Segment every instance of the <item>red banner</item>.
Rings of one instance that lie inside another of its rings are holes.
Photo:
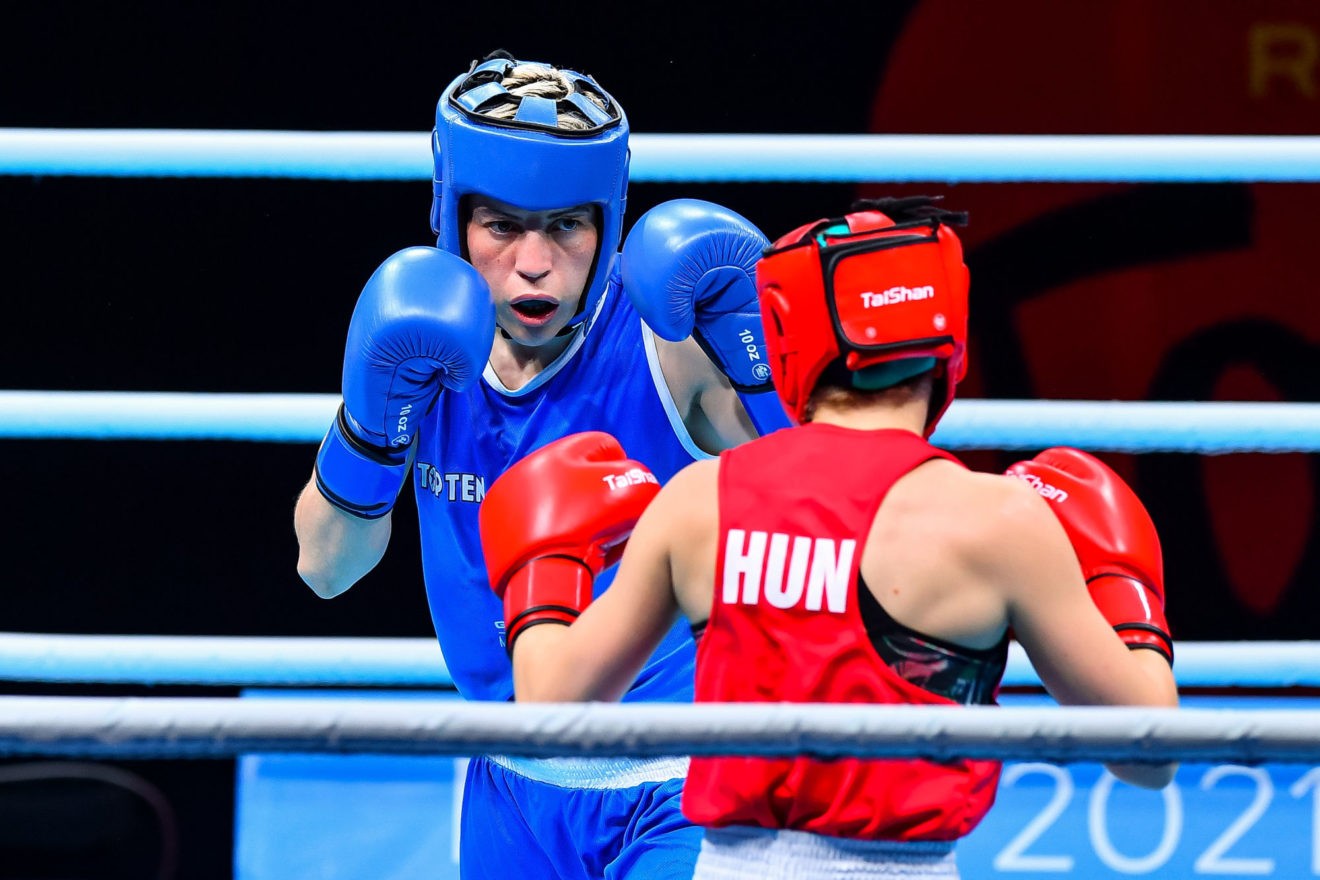
[[[1320,186],[1297,184],[986,185],[865,187],[865,194],[939,190],[949,207],[971,211],[966,237],[972,274],[972,369],[964,390],[968,396],[1143,400],[1320,400],[1320,288],[1313,255],[1320,247]],[[928,0],[916,5],[886,62],[871,114],[871,131],[886,133],[964,134],[1320,134],[1320,5],[1302,0],[1122,0],[1101,4],[1063,4],[1039,0],[995,4]],[[1320,635],[1316,595],[1320,586],[1316,458],[1305,455],[1206,456],[1111,457],[1151,507],[1165,541],[1172,625],[1182,638],[1313,638]],[[1004,458],[976,457],[978,466],[1001,466]]]

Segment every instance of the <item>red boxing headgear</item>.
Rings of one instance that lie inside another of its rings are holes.
[[[936,217],[897,222],[876,209],[804,225],[774,242],[757,265],[756,274],[763,325],[775,387],[788,412],[801,424],[811,394],[827,366],[840,357],[849,371],[909,358],[935,358],[936,384],[924,433],[929,436],[953,399],[957,382],[966,375],[969,276],[957,235]]]

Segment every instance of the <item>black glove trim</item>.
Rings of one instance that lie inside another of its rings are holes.
[[[338,495],[328,488],[322,479],[318,468],[314,466],[315,480],[317,488],[326,501],[339,510],[360,519],[367,520],[374,520],[379,519],[389,514],[394,505],[394,501],[384,502],[366,507],[360,507]]]
[[[1124,631],[1135,631],[1146,632],[1160,636],[1163,646],[1144,643],[1125,643],[1130,650],[1141,649],[1153,650],[1162,655],[1172,667],[1174,662],[1172,637],[1168,632],[1159,627],[1152,624],[1141,622],[1133,622],[1113,625],[1114,631],[1121,636]]]
[[[506,651],[512,659],[513,647],[517,638],[532,627],[543,624],[558,624],[566,627],[571,625],[572,621],[554,617],[542,617],[528,622],[520,626],[518,624],[530,614],[543,611],[555,611],[560,612],[574,619],[580,616],[580,612],[567,606],[561,606],[545,605],[527,609],[506,625],[506,631],[514,633],[506,642]]]
[[[395,468],[407,459],[408,452],[405,447],[402,451],[380,446],[367,442],[356,434],[347,418],[345,405],[341,403],[337,415],[340,431],[345,440],[353,450],[374,463]]]

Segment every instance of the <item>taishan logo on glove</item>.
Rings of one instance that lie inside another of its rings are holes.
[[[462,472],[446,473],[427,463],[418,462],[416,466],[419,472],[419,479],[424,487],[440,500],[479,503],[484,499],[486,492],[486,480],[484,476]]]
[[[1066,501],[1069,496],[1068,492],[1043,481],[1037,476],[1033,474],[1013,473],[1016,477],[1029,485],[1039,494],[1046,499],[1061,502]]]
[[[633,468],[623,473],[603,475],[602,480],[613,490],[618,490],[629,486],[647,483],[658,484],[658,479],[650,472],[641,468]]]

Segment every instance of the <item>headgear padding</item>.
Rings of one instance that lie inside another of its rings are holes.
[[[841,357],[849,372],[903,359],[935,358],[936,381],[925,432],[928,437],[954,397],[955,386],[966,374],[969,276],[957,235],[936,217],[896,223],[882,212],[871,210],[805,225],[774,242],[756,267],[757,285],[774,383],[787,411],[801,424],[811,395],[827,366]]]
[[[483,195],[531,212],[591,204],[600,210],[599,244],[596,259],[572,325],[591,315],[605,288],[620,243],[628,174],[628,123],[621,107],[591,77],[561,68],[571,85],[571,92],[561,100],[512,94],[500,83],[509,71],[526,62],[498,58],[477,64],[451,82],[438,101],[433,138],[434,175],[431,223],[441,249],[464,257],[465,219],[461,203],[465,196]],[[583,131],[557,127],[560,110],[571,110],[589,122]],[[513,119],[500,119],[487,115],[491,109],[510,104],[518,106]]]

